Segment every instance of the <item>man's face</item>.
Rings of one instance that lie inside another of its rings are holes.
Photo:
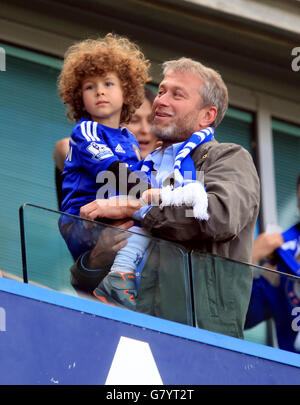
[[[202,129],[199,123],[199,118],[201,114],[200,106],[202,101],[200,96],[199,89],[204,83],[199,76],[193,73],[183,73],[170,71],[164,78],[159,87],[158,94],[153,103],[152,116],[152,129],[155,134],[166,143],[174,143],[183,141],[189,138],[195,132]]]

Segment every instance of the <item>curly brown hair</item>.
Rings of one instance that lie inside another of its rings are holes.
[[[103,38],[93,39],[88,39],[74,44],[66,51],[63,67],[58,79],[58,86],[62,100],[67,106],[67,117],[72,121],[79,121],[82,117],[90,118],[90,115],[84,109],[81,86],[84,79],[89,76],[103,76],[111,71],[118,76],[122,86],[124,102],[121,114],[120,123],[128,123],[134,113],[141,105],[144,99],[144,86],[150,79],[148,72],[150,64],[138,47],[138,46],[124,37],[120,37],[110,33]]]

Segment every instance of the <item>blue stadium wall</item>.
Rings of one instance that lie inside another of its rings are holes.
[[[238,385],[259,384],[298,385],[300,380],[300,355],[245,341],[133,312],[105,305],[19,282],[1,278],[0,283],[0,384],[9,385],[104,385],[109,382],[120,385],[124,383],[124,375],[108,380],[120,342],[124,338],[131,342],[131,363],[127,361],[127,371],[132,376],[131,384],[135,386],[137,379],[134,372],[139,372],[139,381],[167,385]],[[141,360],[135,357],[141,342],[148,346],[153,360],[152,366],[148,361],[141,365]]]

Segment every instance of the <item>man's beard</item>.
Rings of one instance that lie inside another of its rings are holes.
[[[160,127],[161,126],[157,125],[152,121],[152,125],[151,129],[154,134],[161,140],[166,143],[175,143],[184,141],[188,139],[192,134],[198,130],[197,125],[196,117],[198,117],[198,111],[194,111],[183,117],[178,117],[175,121],[170,123],[169,125]]]

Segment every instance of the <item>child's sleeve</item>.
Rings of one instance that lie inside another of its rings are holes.
[[[76,144],[79,156],[81,166],[94,177],[97,183],[102,183],[101,176],[108,178],[113,175],[113,183],[117,194],[128,195],[134,192],[136,197],[140,198],[143,192],[151,187],[149,182],[139,174],[129,169],[127,164],[125,162],[121,162],[97,131],[97,123],[92,121],[83,121],[74,128],[72,135],[72,139]],[[107,172],[110,172],[109,176]]]
[[[97,123],[92,121],[82,121],[81,123],[77,124],[72,133],[72,139],[76,145],[77,148],[81,166],[96,178],[99,172],[107,170],[112,163],[118,161],[117,157],[102,138],[97,133]]]

